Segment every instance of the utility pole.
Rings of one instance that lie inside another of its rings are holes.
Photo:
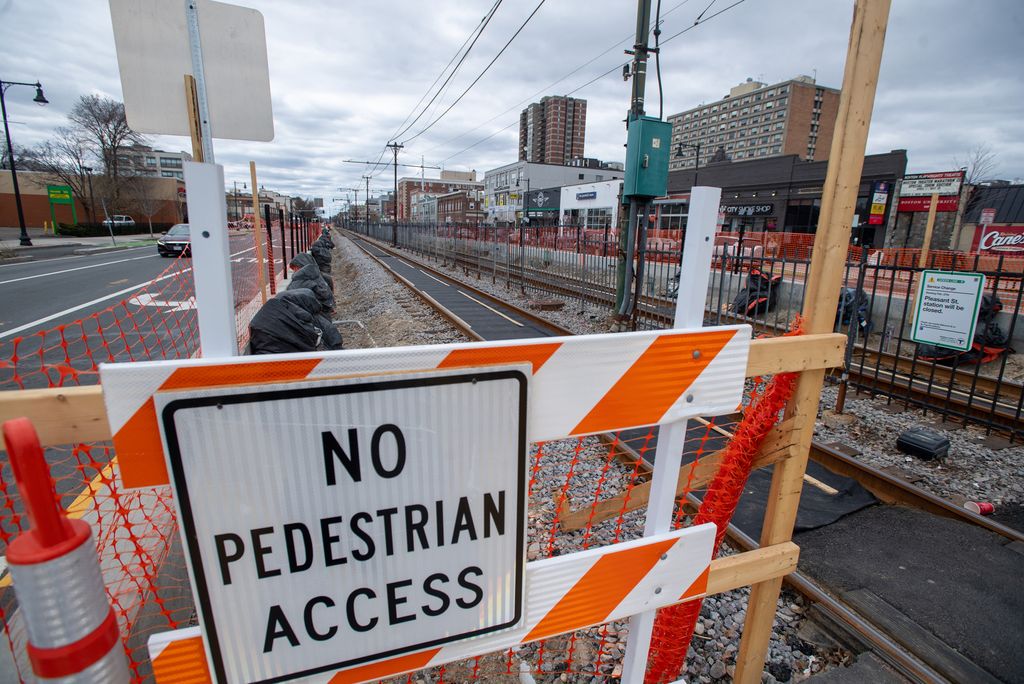
[[[393,152],[394,158],[393,162],[394,180],[394,199],[392,217],[392,246],[397,247],[397,221],[398,199],[397,181],[398,155],[399,150],[404,147],[401,143],[393,142],[387,145]]]
[[[369,188],[369,181],[372,177],[368,174],[363,176],[365,183],[366,188],[365,193],[365,201],[366,205],[365,209],[366,229],[368,235],[369,233],[369,215],[368,210],[369,204],[369,197],[370,193]]]
[[[627,131],[633,121],[644,115],[644,106],[647,60],[649,51],[648,42],[651,8],[651,0],[638,0],[635,43],[632,51],[625,51],[633,56],[631,76],[633,80],[631,92],[630,108],[627,114]],[[616,312],[621,313],[630,283],[632,271],[632,260],[634,252],[634,243],[632,239],[636,232],[638,219],[638,203],[635,198],[629,197],[628,226],[626,231],[619,231],[619,258],[616,270]]]

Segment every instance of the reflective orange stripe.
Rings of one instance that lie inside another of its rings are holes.
[[[708,566],[701,574],[687,589],[680,597],[681,600],[701,595],[706,593],[708,578],[709,578],[710,566]]]
[[[427,665],[441,649],[436,648],[426,651],[400,656],[396,658],[356,667],[337,673],[329,680],[331,684],[348,684],[381,678],[405,671],[421,669]]]
[[[207,366],[187,367],[176,369],[160,387],[160,391],[204,387],[242,385],[251,383],[284,382],[304,379],[320,363],[320,359],[301,359],[270,362],[254,362]]]
[[[660,335],[621,377],[570,434],[588,434],[617,428],[623,425],[649,425],[657,423],[667,411],[735,335],[737,331],[728,330],[682,335]],[[700,351],[700,358],[693,358],[693,351]]]
[[[132,488],[157,486],[169,483],[154,401],[152,396],[122,427],[113,438],[115,451],[119,456],[121,478],[126,488]],[[158,391],[177,390],[197,387],[230,386],[254,383],[279,382],[304,379],[320,362],[318,358],[272,362],[246,363],[180,368],[174,371],[160,387]]]
[[[561,343],[542,343],[502,347],[456,349],[450,352],[437,367],[442,368],[505,364],[525,362],[531,362],[534,375],[561,345]]]
[[[662,555],[677,542],[676,538],[665,541],[607,554],[601,557],[557,603],[523,639],[523,643],[606,621],[617,605],[626,597],[657,563]]]
[[[212,680],[207,665],[202,639],[199,636],[170,642],[152,663],[154,679],[158,682],[174,682],[178,684],[209,684]]]

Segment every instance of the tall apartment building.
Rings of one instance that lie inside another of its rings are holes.
[[[532,103],[521,112],[518,157],[519,161],[564,165],[572,159],[584,156],[586,117],[586,100],[562,96],[546,96],[538,103]]]
[[[723,99],[670,116],[673,150],[669,170],[702,167],[709,163],[720,149],[726,158],[736,161],[794,154],[805,160],[820,161],[828,159],[841,91],[818,85],[810,76],[798,76],[793,79],[770,85],[749,79],[733,88]]]

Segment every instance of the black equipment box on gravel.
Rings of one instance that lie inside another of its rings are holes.
[[[906,430],[898,436],[896,446],[900,451],[917,457],[923,460],[930,460],[947,457],[951,443],[948,438],[937,432],[926,428],[917,427]]]

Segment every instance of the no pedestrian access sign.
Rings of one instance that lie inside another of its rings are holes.
[[[523,618],[525,539],[528,365],[409,374],[156,393],[155,399],[209,660],[218,682],[279,682],[357,665],[517,626]]]
[[[915,342],[964,351],[971,349],[986,276],[978,273],[950,272],[926,270],[921,273],[911,337]]]

